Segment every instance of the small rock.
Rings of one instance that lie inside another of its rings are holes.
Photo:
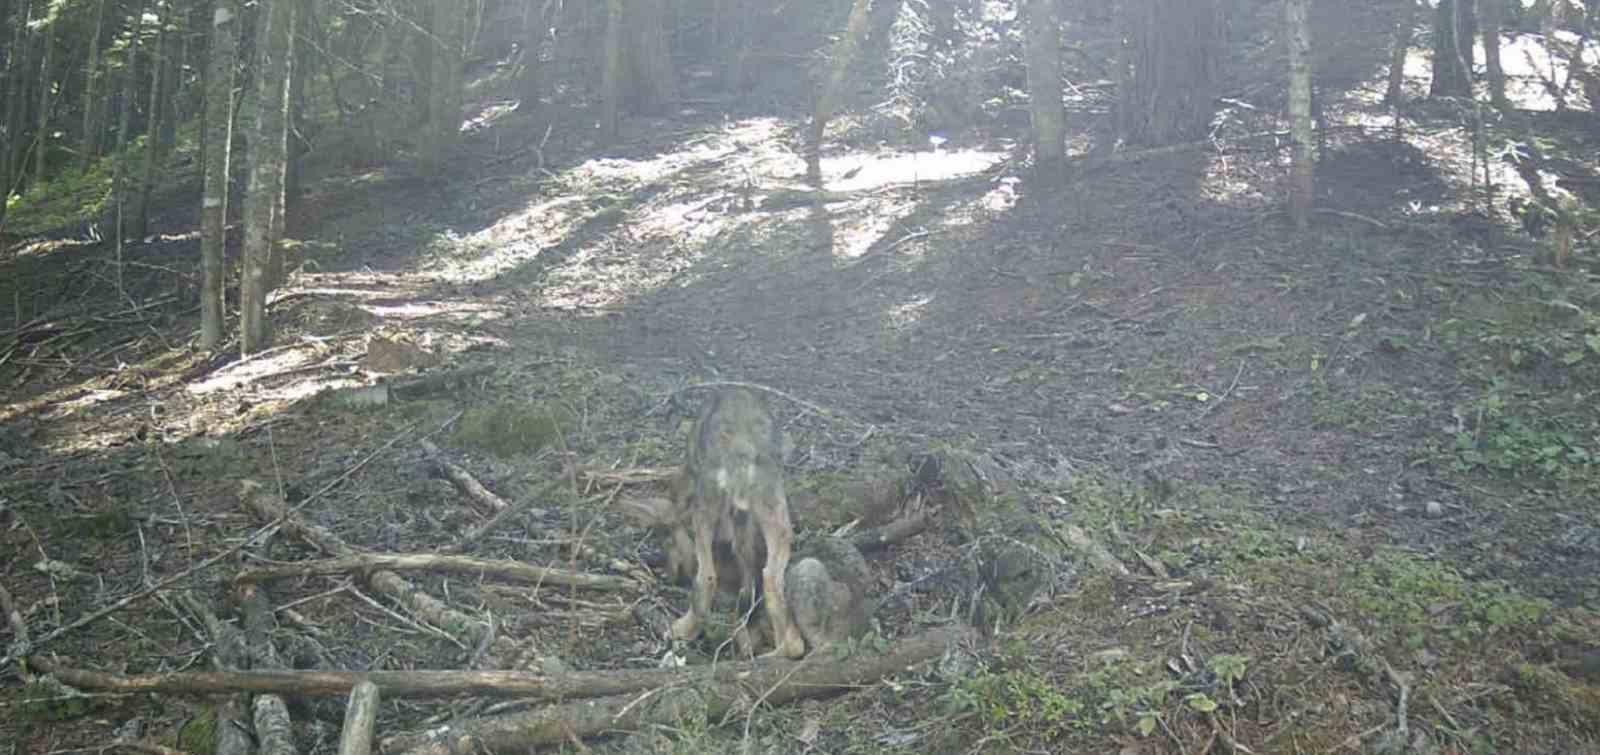
[[[1442,517],[1444,513],[1443,505],[1437,501],[1428,501],[1425,505],[1425,513],[1428,518],[1436,519]]]

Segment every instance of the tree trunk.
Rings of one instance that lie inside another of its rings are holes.
[[[1399,106],[1403,100],[1404,68],[1409,52],[1411,40],[1414,31],[1416,0],[1400,0],[1392,36],[1387,87],[1383,102],[1390,106]]]
[[[1035,179],[1047,185],[1057,184],[1064,177],[1065,161],[1065,115],[1061,75],[1060,28],[1054,0],[1028,0],[1026,11],[1026,63],[1034,153]]]
[[[820,164],[822,145],[827,123],[834,113],[845,75],[866,31],[872,0],[854,0],[843,34],[838,38],[829,54],[827,70],[816,97],[806,148],[807,180],[817,187],[823,184]]]
[[[1470,76],[1474,60],[1472,40],[1476,34],[1471,0],[1439,0],[1435,13],[1433,32],[1433,74],[1430,86],[1430,97],[1445,96],[1467,97],[1471,95]]]
[[[1127,144],[1143,146],[1167,145],[1203,138],[1209,129],[1222,62],[1223,18],[1219,0],[1123,0],[1121,18],[1125,42],[1119,73],[1117,118],[1120,132]]]
[[[85,80],[82,104],[81,167],[84,172],[90,171],[98,157],[101,143],[100,102],[98,87],[101,78],[100,63],[100,47],[103,31],[106,0],[95,0],[94,22],[91,35],[88,40],[88,58],[85,70]]]
[[[287,130],[289,77],[291,73],[291,31],[297,0],[261,0],[265,5],[261,8],[256,31],[256,118],[250,141],[248,190],[245,197],[243,263],[240,291],[240,310],[241,355],[248,356],[266,347],[270,340],[270,325],[266,318],[265,299],[275,282],[271,278],[275,241],[276,213],[281,211]]]
[[[138,101],[137,59],[139,55],[145,0],[136,0],[131,19],[130,40],[126,53],[119,119],[113,150],[113,176],[112,180],[113,196],[116,204],[117,242],[120,251],[124,234],[131,229],[125,214],[128,203],[132,200],[131,183],[128,179],[128,156],[132,113]]]
[[[676,74],[667,37],[668,17],[665,0],[634,0],[625,21],[629,42],[625,55],[629,61],[630,112],[658,114],[676,99]]]
[[[178,113],[177,121],[182,122],[194,118],[203,119],[205,95],[207,91],[205,80],[211,28],[207,22],[213,15],[216,0],[201,0],[193,3],[185,23],[185,52],[179,68],[186,66],[196,74],[192,86],[180,87],[174,106]]]
[[[52,105],[52,78],[54,63],[54,49],[55,15],[47,10],[40,30],[43,46],[37,83],[39,87],[38,95],[37,126],[35,133],[33,181],[37,184],[43,182],[46,176],[46,167],[49,148],[49,118]]]
[[[8,199],[16,187],[18,145],[22,140],[22,122],[24,95],[24,77],[21,73],[26,65],[26,30],[31,7],[29,0],[23,0],[14,9],[11,41],[6,50],[5,67],[0,73],[0,105],[4,109],[4,120],[0,122],[0,158],[0,231],[5,227]]]
[[[523,68],[520,79],[521,101],[519,112],[526,114],[536,113],[542,106],[542,100],[546,93],[549,73],[543,59],[551,34],[551,28],[554,22],[553,12],[557,6],[556,0],[524,0],[527,4],[524,16],[523,53],[522,58]]]
[[[713,37],[712,49],[721,66],[721,81],[726,91],[735,92],[744,90],[746,83],[744,75],[744,60],[748,42],[748,3],[743,0],[714,0],[711,25]]]
[[[305,82],[313,70],[311,64],[312,45],[306,44],[303,38],[307,30],[316,28],[312,15],[313,3],[309,0],[297,0],[290,40],[289,103],[288,140],[284,167],[283,206],[278,214],[274,238],[285,239],[287,210],[298,205],[301,192],[300,158],[309,147],[304,138],[306,105]],[[283,282],[280,269],[273,278],[279,283]],[[281,265],[284,255],[278,254],[272,258]]]
[[[1288,50],[1289,112],[1292,143],[1290,202],[1290,215],[1297,230],[1307,230],[1314,196],[1314,168],[1312,107],[1312,74],[1310,56],[1309,0],[1285,0],[1286,36]]]
[[[202,330],[200,344],[202,349],[214,349],[221,345],[225,312],[225,226],[232,133],[233,83],[237,49],[238,15],[235,0],[216,0],[212,16],[211,41],[207,64],[205,94],[204,184],[201,214],[202,252]]]
[[[432,91],[434,72],[434,58],[437,52],[437,23],[435,19],[437,0],[415,0],[416,20],[410,30],[414,52],[412,64],[412,93],[416,122],[425,128],[433,122],[430,109],[434,99]]]
[[[1501,34],[1505,0],[1477,0],[1478,12],[1484,46],[1488,88],[1492,105],[1499,110],[1506,111],[1512,107],[1506,96],[1505,75],[1501,60]]]
[[[148,233],[148,208],[156,177],[156,167],[161,155],[159,133],[162,124],[165,87],[164,73],[167,67],[164,58],[171,5],[164,7],[158,4],[156,8],[158,30],[150,67],[151,82],[147,115],[146,136],[143,172],[131,220],[133,237],[142,238]]]
[[[163,95],[160,107],[159,127],[156,131],[162,154],[170,155],[176,143],[176,125],[181,117],[178,105],[184,94],[183,65],[187,57],[190,44],[189,38],[193,28],[189,25],[190,13],[177,11],[176,3],[169,3],[167,23],[172,24],[168,33],[173,36],[167,43],[169,50],[163,57]],[[170,49],[174,42],[178,45],[176,50]]]
[[[464,15],[461,0],[433,0],[433,27],[437,42],[433,51],[430,89],[431,99],[429,106],[430,123],[426,174],[433,176],[440,175],[455,145],[460,126],[462,79],[462,54]]]
[[[607,0],[607,22],[604,33],[602,67],[600,130],[602,139],[608,143],[615,142],[619,134],[620,99],[622,90],[623,60],[622,42],[623,28],[623,0]]]

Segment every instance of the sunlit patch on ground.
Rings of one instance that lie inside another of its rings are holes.
[[[190,393],[203,395],[214,391],[237,389],[270,376],[282,373],[314,363],[321,358],[310,348],[288,348],[268,352],[227,366],[212,373],[203,380],[191,383],[185,386]]]
[[[823,160],[823,175],[831,178],[827,186],[830,191],[857,192],[892,186],[929,182],[945,181],[979,174],[1005,159],[1005,153],[996,151],[966,150],[931,150],[907,153],[871,154],[855,154]]]
[[[916,323],[924,314],[928,305],[933,301],[934,296],[923,294],[889,308],[887,315],[888,325],[895,329],[900,329]]]
[[[1553,55],[1542,34],[1517,34],[1503,37],[1501,52],[1502,66],[1506,74],[1507,96],[1519,109],[1539,111],[1555,111],[1558,102],[1546,86],[1547,80],[1565,84],[1572,75],[1572,63],[1565,58]],[[1567,31],[1557,31],[1555,35],[1558,46],[1566,50],[1577,50],[1580,42],[1583,46],[1579,53],[1585,65],[1592,66],[1600,62],[1600,44],[1593,40],[1581,40],[1577,35]],[[1568,107],[1582,107],[1582,86],[1572,85],[1566,93]],[[1482,60],[1482,45],[1477,48],[1478,59]]]
[[[1013,177],[1009,177],[999,182],[978,200],[977,206],[985,210],[997,213],[1009,211],[1014,208],[1018,199],[1020,179]],[[965,225],[971,223],[971,218],[964,215],[958,215],[950,218],[947,224],[952,225]]]
[[[907,201],[886,201],[872,204],[871,211],[852,215],[849,220],[839,222],[834,226],[833,253],[836,260],[846,264],[869,252],[873,246],[892,233],[901,220],[917,209],[916,203]]]

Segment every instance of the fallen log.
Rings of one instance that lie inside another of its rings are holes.
[[[756,700],[775,705],[865,685],[925,661],[940,657],[952,643],[971,641],[971,628],[950,626],[896,642],[883,652],[861,649],[841,660],[824,652],[799,661],[769,660],[757,663],[733,663],[692,671],[675,669],[679,684],[650,686],[647,692],[618,694],[598,699],[565,703],[523,712],[458,721],[423,732],[387,738],[380,747],[381,753],[413,755],[470,755],[483,752],[516,752],[610,732],[630,730],[649,723],[673,725],[692,715],[717,721],[742,701]]]
[[[342,558],[307,561],[290,564],[252,567],[241,571],[233,578],[236,583],[256,582],[282,578],[367,572],[379,570],[402,571],[444,571],[473,574],[516,581],[603,591],[618,591],[639,587],[631,578],[612,575],[601,575],[556,568],[531,565],[509,560],[483,559],[465,556],[429,554],[361,554]]]

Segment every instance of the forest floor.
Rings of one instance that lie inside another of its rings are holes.
[[[612,574],[613,558],[660,568],[656,543],[622,517],[614,502],[659,488],[595,470],[665,469],[682,461],[683,429],[706,382],[755,384],[795,444],[787,469],[802,532],[884,518],[869,490],[934,452],[983,460],[997,494],[1048,532],[1078,526],[1129,568],[1120,575],[1086,561],[957,671],[918,667],[838,695],[588,741],[600,751],[943,752],[1325,752],[1409,745],[1419,752],[1594,752],[1600,731],[1600,467],[1594,364],[1600,359],[1600,288],[1585,256],[1556,271],[1534,239],[1472,211],[1467,131],[1421,109],[1407,111],[1405,133],[1365,126],[1386,113],[1353,97],[1329,112],[1344,127],[1325,149],[1315,230],[1296,235],[1278,212],[1276,151],[1200,151],[1107,167],[1049,195],[1029,192],[1010,156],[1018,133],[974,131],[935,148],[888,148],[857,121],[840,121],[824,164],[829,202],[802,201],[799,114],[684,113],[672,119],[630,121],[622,145],[599,150],[571,123],[550,131],[519,115],[480,123],[455,174],[439,183],[376,172],[315,182],[294,221],[297,270],[272,304],[277,347],[246,360],[194,353],[195,310],[159,298],[199,257],[183,208],[156,219],[164,233],[124,251],[124,300],[83,294],[111,287],[116,263],[106,246],[57,238],[1,262],[53,301],[5,344],[0,412],[0,578],[36,637],[238,546],[264,524],[245,504],[239,481],[255,479],[352,546],[380,553],[436,552],[482,518],[428,461],[424,438],[506,500],[561,516],[512,515],[465,553]],[[575,669],[655,668],[672,649],[635,618],[639,604],[682,611],[685,596],[664,586],[614,593],[507,584],[471,575],[409,573],[419,587]],[[384,602],[358,574],[266,582],[279,613],[279,649],[298,667],[357,669],[470,668],[482,651]],[[136,693],[42,700],[7,665],[0,733],[21,754],[98,750],[133,718],[165,745],[202,752],[207,699]],[[34,647],[78,666],[130,674],[211,668],[206,635],[184,603],[161,592]],[[879,589],[907,596],[879,613],[875,634],[889,641],[958,620],[950,592],[908,589],[959,558],[970,538],[942,511],[931,530],[871,557]],[[318,557],[304,541],[283,531],[174,583],[228,615],[227,580],[242,564]],[[304,751],[337,735],[342,697],[296,701]],[[385,701],[379,731],[396,735],[442,720],[438,701]],[[1526,122],[1573,153],[1595,155],[1593,135],[1532,112]],[[479,368],[451,390],[401,390],[413,371]],[[379,376],[397,388],[383,402],[355,405]]]

